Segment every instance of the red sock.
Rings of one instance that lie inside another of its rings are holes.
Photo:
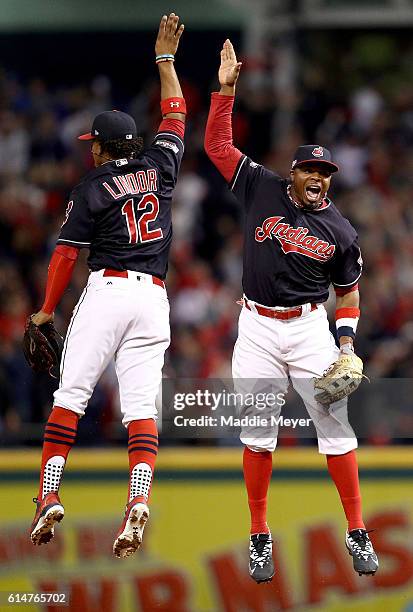
[[[128,495],[128,503],[136,497],[141,498],[139,501],[147,502],[149,498],[158,448],[158,438],[156,422],[153,419],[133,420],[128,427],[128,434],[129,438],[128,445],[130,477]]]
[[[272,455],[270,451],[259,452],[255,452],[245,446],[243,457],[243,464],[244,478],[247,490],[248,500],[251,516],[251,526],[250,533],[269,533],[269,529],[266,521],[267,505],[267,496],[272,470]]]
[[[329,472],[335,484],[341,500],[348,523],[348,530],[361,529],[365,529],[365,525],[362,518],[362,505],[359,485],[358,468],[356,454],[354,450],[342,455],[327,455],[327,463]]]
[[[45,427],[42,457],[38,498],[40,501],[48,493],[52,491],[58,492],[66,460],[70,450],[75,442],[79,416],[70,410],[54,406]]]

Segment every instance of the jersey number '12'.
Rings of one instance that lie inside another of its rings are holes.
[[[136,210],[139,215],[139,211],[146,210],[139,218],[137,223],[136,218],[135,207],[133,198],[126,201],[122,208],[122,214],[126,216],[126,220],[129,236],[129,243],[148,242],[154,241],[163,238],[163,233],[161,228],[153,229],[149,229],[149,223],[155,221],[159,213],[159,201],[156,195],[150,193],[143,196],[136,206]]]

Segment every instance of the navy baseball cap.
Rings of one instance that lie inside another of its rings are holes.
[[[294,155],[292,165],[292,169],[306,163],[322,163],[329,167],[330,172],[336,172],[340,169],[332,160],[331,154],[329,150],[319,145],[313,144],[315,145],[305,145],[298,147]]]
[[[138,135],[135,120],[129,115],[120,111],[113,110],[103,112],[96,116],[93,122],[91,132],[89,133],[78,136],[78,140],[92,140],[96,138],[102,141],[105,141],[113,139],[121,139],[130,140]]]

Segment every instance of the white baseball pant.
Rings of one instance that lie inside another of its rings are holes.
[[[319,452],[323,454],[344,454],[357,447],[357,440],[348,419],[346,398],[325,407],[315,400],[313,378],[318,377],[339,357],[339,351],[329,330],[327,315],[324,307],[320,305],[312,312],[306,304],[306,313],[296,318],[285,320],[269,318],[243,307],[239,319],[239,333],[234,349],[232,367],[235,390],[243,395],[254,392],[267,391],[270,381],[273,393],[286,394],[290,379],[294,388],[300,395],[317,432]],[[240,438],[243,443],[254,450],[265,450],[274,451],[277,445],[278,427],[273,425],[267,428],[260,426],[256,428],[251,426],[242,429]],[[276,420],[280,415],[282,406],[275,406],[272,413]],[[251,409],[241,407],[241,417],[245,414],[251,415]],[[254,309],[254,302],[247,301]]]
[[[164,354],[170,343],[169,304],[166,289],[154,283],[150,275],[129,271],[128,278],[103,276],[104,270],[99,270],[90,274],[87,284],[74,310],[65,339],[60,370],[60,385],[54,396],[55,405],[69,409],[82,416],[85,412],[89,400],[98,381],[111,359],[114,358],[119,387],[121,409],[123,416],[122,422],[126,428],[132,420],[156,418],[157,413],[155,402],[161,383]]]

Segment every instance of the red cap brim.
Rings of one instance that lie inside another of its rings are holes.
[[[90,133],[86,133],[88,134],[84,134],[77,137],[80,140],[93,140],[94,138],[94,136]]]

